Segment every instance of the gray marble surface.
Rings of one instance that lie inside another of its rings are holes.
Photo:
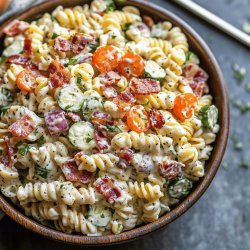
[[[191,209],[178,219],[166,227],[163,231],[152,234],[144,238],[123,245],[108,247],[111,249],[156,249],[154,250],[167,249],[175,250],[179,249],[206,250],[214,249],[227,250],[250,250],[250,170],[239,166],[240,159],[244,158],[247,163],[250,159],[250,124],[250,111],[243,114],[236,108],[231,105],[231,128],[230,135],[237,133],[244,145],[243,150],[235,150],[232,142],[230,139],[224,159],[224,162],[228,164],[228,168],[220,168],[213,182],[207,191],[202,197]],[[229,88],[230,95],[234,101],[237,100],[248,101],[250,97],[250,93],[245,92],[245,85],[250,82],[250,50],[194,16],[166,0],[154,0],[155,3],[167,9],[172,11],[187,22],[205,39],[218,60],[223,72]],[[0,250],[9,250],[13,249],[28,250],[35,249],[39,250],[50,249],[82,249],[79,247],[74,247],[43,238],[24,229],[5,217],[0,223]],[[201,5],[238,27],[242,28],[243,21],[250,20],[250,0],[195,0]],[[245,78],[240,85],[235,78],[231,66],[236,63],[246,68],[247,72]],[[19,10],[29,3],[36,1],[26,0],[16,0],[12,5],[12,9]]]

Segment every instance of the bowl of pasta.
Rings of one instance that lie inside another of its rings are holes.
[[[90,245],[121,243],[163,228],[190,208],[206,190],[218,170],[227,142],[229,126],[229,111],[227,89],[219,66],[210,50],[196,32],[174,14],[151,3],[133,0],[129,1],[97,0],[89,1],[71,0],[53,0],[34,6],[9,20],[0,26],[1,49],[0,66],[0,190],[0,208],[15,221],[34,232],[53,239],[75,244]]]

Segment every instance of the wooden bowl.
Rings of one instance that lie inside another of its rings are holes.
[[[138,7],[142,13],[153,17],[155,21],[168,20],[175,25],[180,26],[188,38],[191,50],[198,54],[201,60],[201,66],[208,72],[210,76],[209,80],[211,93],[213,95],[215,104],[219,110],[219,120],[220,130],[217,136],[213,151],[209,160],[206,165],[206,173],[205,177],[201,179],[190,194],[181,202],[174,207],[171,212],[167,213],[156,221],[136,228],[132,230],[116,235],[101,236],[95,237],[76,235],[71,235],[65,234],[44,226],[32,219],[27,217],[22,213],[9,201],[0,195],[0,208],[9,216],[19,224],[32,231],[49,238],[69,243],[84,245],[98,245],[120,243],[134,239],[162,228],[177,218],[189,209],[201,196],[209,186],[219,167],[226,147],[229,129],[229,103],[226,85],[220,68],[214,56],[208,47],[198,34],[188,25],[179,18],[170,12],[149,2],[142,2],[135,0],[131,0],[126,3]],[[69,7],[90,2],[82,0],[52,0],[30,8],[24,12],[15,16],[0,26],[0,39],[3,39],[3,29],[7,23],[16,18],[23,20],[30,20],[46,12],[50,12],[59,5]]]

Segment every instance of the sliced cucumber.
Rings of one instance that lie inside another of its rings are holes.
[[[96,145],[94,137],[94,129],[93,125],[89,122],[80,121],[75,123],[70,127],[68,137],[71,143],[78,149],[86,151],[96,147]]]
[[[168,191],[169,195],[173,198],[179,199],[184,197],[188,195],[190,192],[192,188],[192,182],[186,178],[184,177],[180,177],[182,178],[179,178],[174,182],[169,185],[169,187]]]
[[[87,90],[83,95],[82,111],[85,118],[88,119],[89,119],[94,111],[99,111],[103,110],[103,102],[102,98],[98,92],[94,90]]]
[[[216,106],[212,105],[210,106],[204,106],[200,109],[199,113],[199,117],[202,122],[203,126],[207,128],[213,129],[217,122],[218,118],[218,110]]]
[[[78,87],[72,84],[61,89],[59,94],[58,103],[59,105],[63,110],[72,112],[76,112],[80,111],[83,101],[83,94]]]
[[[186,65],[188,63],[193,63],[198,65],[200,62],[199,58],[196,54],[191,51],[188,51],[186,54],[186,63],[185,61]]]
[[[149,61],[146,61],[145,65],[144,74],[145,78],[162,79],[166,76],[166,73],[164,69],[158,65],[155,61],[151,60],[147,60]]]
[[[13,102],[14,98],[13,94],[9,89],[5,88],[0,88],[0,106],[2,107],[7,105],[12,102]]]
[[[13,56],[11,55],[16,55],[20,54],[23,50],[24,44],[24,40],[23,38],[19,38],[17,39],[9,46],[3,51],[3,55],[6,57]]]
[[[88,212],[88,220],[91,221],[92,224],[98,227],[106,227],[111,219],[112,217],[112,213],[110,209],[106,207],[98,205],[91,205]]]

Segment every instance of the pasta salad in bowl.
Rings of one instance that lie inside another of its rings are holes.
[[[191,193],[198,182],[206,173],[206,163],[213,154],[213,145],[220,127],[217,118],[221,116],[210,92],[209,75],[201,65],[199,56],[190,49],[188,38],[181,28],[167,20],[155,22],[150,15],[140,13],[140,8],[133,5],[118,6],[111,0],[95,0],[87,4],[83,4],[72,7],[57,6],[53,11],[44,13],[34,20],[28,21],[14,19],[4,27],[4,48],[2,52],[0,70],[0,122],[1,144],[0,183],[1,193],[20,209],[25,215],[33,218],[47,228],[52,228],[68,234],[80,234],[92,237],[103,237],[113,234],[117,235],[145,224],[152,223],[165,216]]]

